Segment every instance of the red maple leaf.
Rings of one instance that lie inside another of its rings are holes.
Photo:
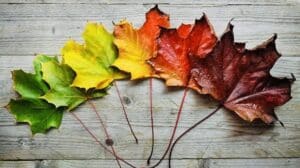
[[[243,119],[250,122],[256,119],[260,119],[268,124],[278,120],[274,112],[274,107],[281,105],[288,101],[291,97],[291,84],[292,80],[285,78],[278,78],[274,77],[270,74],[270,70],[281,55],[277,51],[275,46],[276,34],[271,38],[262,44],[251,50],[247,50],[244,43],[234,43],[233,27],[230,23],[227,29],[220,39],[212,52],[206,58],[199,58],[196,56],[190,56],[190,61],[192,64],[191,79],[198,85],[200,93],[209,94],[214,98],[222,103],[224,107],[236,113]]]
[[[149,62],[153,67],[155,69],[155,73],[159,75],[159,77],[165,79],[167,86],[181,86],[186,87],[183,95],[171,136],[167,147],[162,157],[156,164],[150,167],[155,167],[159,165],[166,155],[171,146],[178,124],[187,92],[188,88],[199,89],[194,83],[190,82],[191,73],[191,64],[189,59],[189,55],[193,55],[199,58],[204,58],[207,54],[211,52],[216,44],[217,38],[212,27],[204,13],[203,18],[196,20],[194,25],[187,25],[183,24],[177,29],[171,29],[161,28],[160,36],[157,39],[157,55],[149,60]]]
[[[190,73],[191,69],[189,57],[191,54],[200,58],[204,57],[210,52],[211,52],[216,43],[217,39],[213,29],[205,15],[200,19],[195,21],[195,25],[187,25],[183,24],[177,29],[170,29],[162,28],[160,35],[157,40],[158,46],[157,56],[149,60],[150,63],[154,68],[156,72],[161,78],[165,79],[168,86],[188,86],[194,88],[194,84],[189,83],[190,79]]]

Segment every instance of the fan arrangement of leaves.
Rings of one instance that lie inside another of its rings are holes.
[[[182,24],[176,29],[170,28],[169,16],[158,9],[157,5],[146,14],[146,21],[139,29],[135,29],[130,23],[124,20],[114,25],[113,33],[108,32],[102,24],[88,23],[83,34],[84,43],[80,44],[73,40],[67,41],[61,51],[62,62],[56,57],[44,55],[37,55],[33,63],[35,72],[29,73],[16,69],[12,73],[15,91],[21,96],[15,100],[11,100],[7,106],[8,110],[15,116],[17,122],[24,122],[29,124],[33,134],[44,133],[51,128],[59,128],[61,123],[64,111],[70,111],[72,115],[95,140],[101,146],[115,157],[120,168],[122,162],[132,167],[137,167],[118,156],[113,146],[113,142],[100,115],[90,100],[105,96],[112,85],[116,87],[123,111],[128,123],[131,133],[138,144],[138,140],[130,124],[116,80],[149,78],[149,103],[151,119],[152,137],[152,146],[147,163],[150,165],[154,144],[153,116],[152,107],[152,78],[159,78],[165,80],[166,85],[185,88],[171,136],[167,148],[159,161],[150,167],[157,167],[169,152],[169,167],[171,167],[171,157],[174,146],[184,135],[214,114],[222,107],[234,112],[244,120],[250,122],[259,119],[268,124],[279,121],[274,111],[274,107],[282,105],[291,99],[291,84],[295,79],[293,75],[291,79],[274,77],[270,74],[270,70],[280,56],[275,47],[276,35],[253,49],[245,49],[245,43],[234,42],[233,26],[230,22],[223,35],[218,39],[205,13],[199,20],[195,20],[194,24]],[[220,104],[215,110],[195,124],[183,133],[174,142],[174,137],[188,90],[193,90],[201,94],[208,94]],[[73,111],[77,107],[84,102],[88,102],[95,112],[104,130],[106,137],[105,145],[93,134]]]

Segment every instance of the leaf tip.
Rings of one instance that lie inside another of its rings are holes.
[[[199,26],[201,25],[205,25],[205,26],[207,25],[210,30],[211,35],[212,33],[216,38],[218,37],[214,34],[216,34],[213,26],[210,22],[206,13],[204,12],[203,11],[201,18],[199,19],[195,19],[195,23],[193,29],[199,25]]]
[[[10,103],[12,100],[11,98],[10,100],[7,104],[2,107],[3,108],[7,109],[9,112],[10,108]]]
[[[154,4],[156,5],[150,9],[146,14],[147,15],[151,13],[152,12],[156,12],[160,15],[164,15],[168,16],[169,15],[165,13],[159,9],[158,4]]]
[[[292,83],[296,81],[296,78],[292,72],[291,75],[291,79],[290,80]]]
[[[284,123],[283,125],[283,121],[282,123],[279,119],[278,121],[283,128],[285,128]]]

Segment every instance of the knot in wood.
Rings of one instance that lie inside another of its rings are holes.
[[[112,146],[114,143],[112,139],[106,139],[105,143],[106,143],[107,146]]]

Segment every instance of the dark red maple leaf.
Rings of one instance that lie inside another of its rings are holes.
[[[230,23],[227,29],[220,39],[212,52],[206,58],[199,58],[196,56],[190,56],[192,66],[191,77],[198,86],[200,93],[209,94],[218,101],[226,108],[238,114],[243,119],[250,122],[256,119],[260,119],[266,123],[270,124],[274,121],[278,120],[274,112],[274,107],[281,105],[288,101],[291,97],[291,86],[292,80],[285,78],[278,78],[274,77],[270,74],[270,70],[281,55],[278,52],[275,45],[276,35],[271,38],[262,44],[251,50],[247,50],[244,43],[234,43],[233,27]]]

